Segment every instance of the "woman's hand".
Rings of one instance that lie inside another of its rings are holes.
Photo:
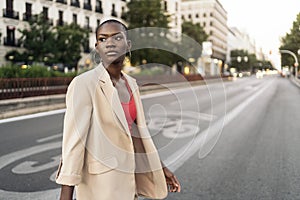
[[[61,191],[60,200],[72,200],[73,198],[73,196],[74,186],[72,186],[62,185],[61,187]]]
[[[165,176],[168,187],[170,192],[179,192],[181,191],[181,187],[179,182],[175,175],[166,167],[163,167],[163,171]]]

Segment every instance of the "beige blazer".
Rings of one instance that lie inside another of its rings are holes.
[[[63,185],[76,185],[76,198],[79,200],[132,200],[137,192],[141,196],[156,199],[161,199],[166,197],[167,193],[167,187],[160,160],[156,149],[147,128],[139,92],[135,79],[123,73],[128,82],[133,94],[137,111],[137,123],[136,130],[133,137],[131,136],[123,109],[120,102],[117,91],[113,86],[108,73],[101,63],[94,69],[75,77],[69,86],[66,97],[66,111],[64,121],[62,156],[61,162],[57,173],[56,182]]]

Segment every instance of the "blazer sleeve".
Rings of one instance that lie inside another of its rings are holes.
[[[81,181],[81,177],[84,159],[85,146],[89,128],[92,110],[92,103],[91,96],[84,80],[81,80],[76,77],[71,83],[68,88],[66,99],[66,111],[64,119],[63,137],[62,148],[62,155],[61,162],[58,169],[56,177],[56,183],[64,185],[78,185]]]

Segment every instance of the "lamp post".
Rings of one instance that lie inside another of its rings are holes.
[[[295,76],[297,80],[298,77],[298,65],[299,65],[297,56],[296,55],[296,54],[289,50],[280,50],[281,53],[285,53],[289,54],[293,56],[295,60],[294,67],[295,65]],[[299,48],[297,53],[300,55],[300,50]]]

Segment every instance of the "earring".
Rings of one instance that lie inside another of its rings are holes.
[[[131,51],[130,48],[128,54],[129,52],[129,58],[131,61]]]
[[[102,62],[102,60],[100,56],[99,55],[96,50],[94,51],[93,52],[93,60],[96,65],[97,65]]]

